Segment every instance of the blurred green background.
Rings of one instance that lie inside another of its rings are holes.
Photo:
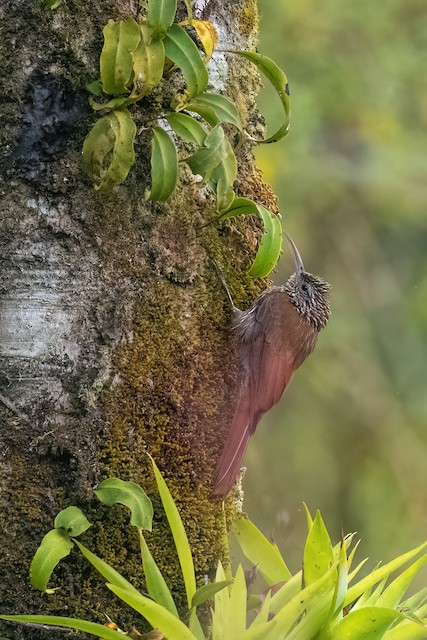
[[[427,154],[427,4],[425,0],[344,1],[340,0],[258,0],[262,15],[259,51],[273,58],[287,73],[291,86],[292,120],[290,135],[278,144],[261,146],[256,152],[258,163],[277,193],[285,227],[299,247],[308,270],[323,276],[333,285],[331,300],[333,313],[329,326],[320,336],[317,349],[298,372],[280,404],[263,419],[247,451],[244,508],[266,535],[272,534],[293,569],[299,569],[306,528],[302,502],[306,501],[312,511],[320,508],[335,543],[343,532],[357,531],[362,540],[362,556],[369,555],[371,568],[378,560],[386,560],[427,538]],[[276,95],[265,88],[258,101],[271,133],[279,122],[280,106]],[[293,268],[287,246],[274,279],[283,284]]]

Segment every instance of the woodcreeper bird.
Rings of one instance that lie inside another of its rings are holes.
[[[232,326],[236,340],[240,382],[234,416],[216,470],[213,493],[220,496],[226,496],[233,486],[240,469],[250,436],[254,433],[260,418],[278,402],[290,381],[294,372],[314,349],[319,331],[325,327],[330,315],[328,296],[330,285],[320,278],[305,271],[300,254],[293,240],[286,234],[295,261],[295,270],[284,286],[272,286],[261,293],[247,310],[241,311],[235,305],[222,274],[218,273],[231,303],[233,316]]]

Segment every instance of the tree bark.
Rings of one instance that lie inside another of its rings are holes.
[[[3,0],[0,12],[3,34],[1,39],[0,160],[1,225],[0,354],[0,514],[0,608],[2,613],[55,613],[104,622],[103,612],[125,627],[133,621],[141,632],[145,626],[123,611],[82,560],[74,553],[57,568],[51,583],[61,588],[48,598],[30,588],[28,574],[31,558],[58,511],[72,504],[79,506],[94,524],[82,541],[143,589],[137,542],[124,509],[106,509],[93,500],[93,490],[101,479],[112,476],[138,481],[152,496],[156,522],[148,543],[179,603],[184,607],[184,594],[170,536],[156,495],[146,451],[152,453],[178,504],[192,546],[200,584],[204,575],[212,576],[218,559],[224,556],[222,501],[211,497],[211,477],[229,422],[235,386],[232,342],[227,328],[230,315],[226,298],[209,260],[213,254],[225,268],[238,304],[247,304],[259,287],[243,275],[256,248],[257,222],[246,218],[221,225],[211,224],[213,200],[182,171],[178,188],[168,203],[144,203],[143,194],[149,183],[149,138],[144,131],[136,138],[137,161],[126,182],[107,194],[95,191],[81,169],[82,140],[97,117],[88,106],[85,84],[98,77],[103,25],[109,20],[138,15],[137,0],[66,0],[53,12],[37,0]],[[223,51],[254,47],[258,16],[254,0],[194,2],[195,16],[212,21],[219,31],[219,49],[208,67],[213,89],[226,92],[237,104],[246,127],[253,133],[262,127],[253,102],[259,77],[248,65]],[[256,173],[249,141],[240,150],[237,192],[273,208],[275,199]],[[154,125],[158,105],[148,99],[132,108],[137,119],[152,113]],[[13,627],[15,638],[53,637],[50,632]],[[231,500],[227,509],[231,515],[236,504]]]

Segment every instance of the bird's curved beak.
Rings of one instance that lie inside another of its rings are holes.
[[[305,271],[303,262],[300,254],[294,242],[290,236],[285,232],[285,235],[291,248],[293,254],[295,266],[295,270],[297,278]]]

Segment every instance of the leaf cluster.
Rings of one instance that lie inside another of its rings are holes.
[[[154,461],[150,457],[158,489],[174,541],[186,591],[188,610],[184,619],[180,618],[172,595],[146,543],[143,532],[152,528],[153,509],[150,499],[137,484],[112,477],[101,483],[95,493],[101,502],[108,505],[119,503],[127,507],[131,512],[130,524],[137,529],[148,595],[142,594],[120,574],[76,539],[91,526],[82,512],[73,506],[61,511],[55,519],[54,528],[43,539],[32,561],[30,572],[31,583],[36,588],[51,594],[47,584],[56,565],[76,546],[87,560],[105,578],[107,588],[150,623],[156,638],[175,640],[342,640],[422,640],[427,634],[427,587],[407,598],[406,593],[413,579],[427,562],[426,543],[377,568],[358,582],[356,578],[365,560],[353,568],[357,544],[351,549],[354,536],[350,534],[333,547],[320,513],[313,519],[307,509],[308,534],[305,545],[302,571],[292,575],[276,545],[265,538],[251,521],[242,516],[237,522],[234,533],[244,554],[264,579],[267,588],[260,594],[252,594],[250,584],[240,564],[234,575],[219,562],[214,580],[197,588],[193,559],[181,518],[167,486]],[[142,637],[137,630],[123,632],[111,620],[105,625],[84,620],[57,616],[0,616],[4,620],[77,629],[107,640]],[[210,623],[207,629],[202,628],[196,609],[208,600],[212,602]],[[396,570],[409,563],[408,568],[395,577],[391,577]]]
[[[145,191],[145,199],[155,201],[167,201],[176,189],[180,157],[177,146],[185,142],[185,148],[194,150],[183,160],[203,187],[207,184],[215,197],[217,221],[241,214],[260,216],[264,226],[264,232],[255,261],[250,270],[250,274],[259,277],[266,277],[275,266],[281,252],[282,236],[280,217],[255,202],[236,197],[233,187],[237,174],[236,154],[246,133],[235,105],[229,98],[220,94],[206,91],[209,79],[206,65],[218,43],[217,31],[212,23],[193,19],[187,2],[188,18],[179,24],[175,23],[176,0],[148,0],[146,16],[137,21],[132,17],[122,20],[109,20],[103,30],[104,42],[100,58],[100,79],[86,86],[93,95],[89,101],[96,112],[107,112],[93,126],[83,143],[83,164],[96,189],[102,191],[109,191],[124,181],[135,161],[134,147],[137,128],[129,107],[147,96],[160,86],[164,78],[176,69],[180,69],[185,84],[171,102],[170,107],[159,112],[158,123],[151,128],[151,187]],[[280,99],[284,113],[284,122],[276,133],[259,142],[274,142],[287,134],[289,127],[290,107],[287,76],[272,60],[255,52],[229,51],[254,63],[274,87]],[[194,29],[202,46],[202,53],[187,31],[188,27]],[[236,143],[227,136],[225,126],[235,134]]]

